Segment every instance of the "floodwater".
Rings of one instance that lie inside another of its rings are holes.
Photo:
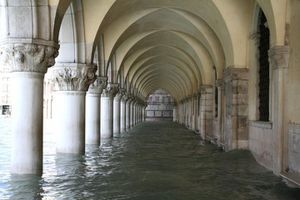
[[[198,136],[178,125],[170,122],[149,122],[139,125],[131,131],[118,138],[104,142],[101,147],[87,146],[86,156],[55,155],[55,136],[45,135],[44,152],[44,172],[42,178],[31,176],[13,176],[9,174],[10,135],[8,127],[9,120],[0,119],[0,199],[45,199],[49,200],[70,199],[129,200],[188,200],[192,199],[203,200],[300,200],[300,190],[286,187],[279,178],[274,176],[271,172],[258,165],[248,151],[233,151],[226,154],[214,146],[201,141]]]

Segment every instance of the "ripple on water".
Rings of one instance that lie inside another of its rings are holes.
[[[258,165],[248,151],[235,151],[224,153],[214,146],[200,141],[198,136],[176,124],[165,122],[153,122],[138,126],[132,131],[112,140],[102,141],[101,147],[87,145],[85,156],[73,156],[55,153],[55,137],[47,133],[44,138],[44,172],[41,178],[29,176],[9,176],[10,133],[8,128],[9,120],[5,122],[0,120],[1,135],[0,150],[0,199],[93,199],[134,200],[161,199],[172,200],[181,199],[186,200],[191,199],[212,200],[251,200],[292,200],[299,199],[300,194],[299,190],[288,188],[276,177],[264,168]]]

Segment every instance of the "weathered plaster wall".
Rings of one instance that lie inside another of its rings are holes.
[[[299,104],[300,96],[300,44],[299,40],[300,30],[300,1],[292,0],[290,7],[291,11],[290,16],[290,24],[288,27],[288,36],[289,40],[290,52],[288,72],[288,77],[286,85],[286,98],[285,127],[285,134],[288,134],[286,143],[288,150],[288,168],[293,171],[300,173],[300,110],[300,102]]]
[[[273,162],[273,154],[272,156],[273,142],[272,144],[273,139],[272,124],[267,122],[250,121],[249,126],[249,148],[252,153],[258,162],[270,170],[272,170]]]

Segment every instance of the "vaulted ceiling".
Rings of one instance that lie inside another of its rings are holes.
[[[71,2],[71,16],[77,24],[74,30],[75,37],[74,42],[83,46],[85,50],[77,50],[77,56],[81,62],[92,62],[102,47],[102,61],[97,62],[103,68],[107,68],[110,60],[115,59],[116,68],[115,73],[123,76],[128,88],[137,91],[145,97],[159,88],[165,89],[178,101],[197,92],[201,85],[213,85],[216,79],[221,79],[225,67],[247,67],[247,56],[249,37],[253,29],[257,8],[261,7],[267,16],[272,36],[272,44],[283,43],[283,36],[277,29],[284,25],[278,20],[274,20],[276,11],[281,12],[280,2],[268,0],[249,0],[245,1],[235,0],[123,0],[89,0],[59,1],[51,0],[52,4],[58,7],[54,27],[54,38],[59,39],[59,30],[63,31],[64,22],[60,25]],[[64,39],[60,38],[61,45],[68,44],[68,36]],[[65,53],[62,47],[61,54]]]

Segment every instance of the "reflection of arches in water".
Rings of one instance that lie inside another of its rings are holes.
[[[259,69],[258,73],[259,77],[258,79],[259,93],[259,108],[258,106],[259,114],[259,120],[262,121],[269,121],[269,100],[270,94],[269,96],[270,90],[269,91],[270,85],[270,77],[269,58],[268,53],[270,46],[270,32],[268,26],[267,20],[262,10],[260,10],[258,21],[258,28],[260,36],[259,39],[259,48],[258,46],[259,54]]]

